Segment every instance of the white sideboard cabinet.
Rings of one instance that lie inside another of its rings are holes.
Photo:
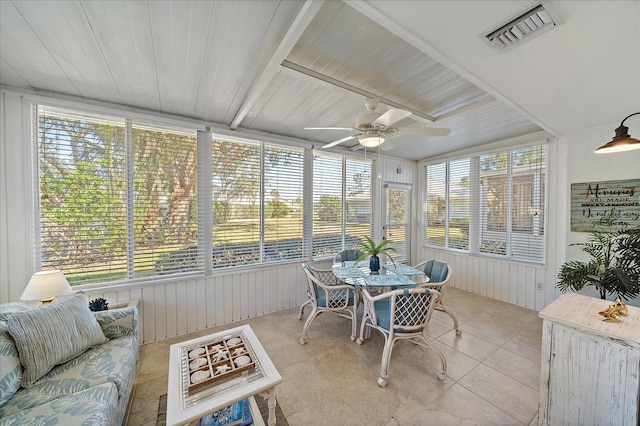
[[[640,365],[640,308],[628,306],[628,316],[622,317],[620,323],[606,323],[598,312],[608,308],[612,302],[573,293],[565,293],[540,312],[543,323],[539,424],[552,426],[561,425],[639,425]]]

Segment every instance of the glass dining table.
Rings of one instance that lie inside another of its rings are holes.
[[[332,265],[332,271],[337,278],[347,284],[352,285],[359,290],[366,289],[367,293],[374,295],[401,288],[408,288],[429,282],[429,277],[422,271],[407,265],[389,263],[380,265],[380,271],[376,272],[369,271],[369,261],[363,261],[356,264],[352,261],[346,261]],[[370,329],[363,330],[367,315],[367,304],[365,301],[365,309],[361,321],[361,329],[359,341],[361,342],[363,338],[368,339],[370,334]]]
[[[422,271],[407,265],[389,263],[381,265],[380,271],[376,272],[369,271],[369,261],[362,261],[355,265],[353,261],[347,261],[332,265],[332,270],[335,276],[340,280],[348,284],[362,288],[366,288],[378,292],[400,287],[411,287],[429,282],[429,277]]]

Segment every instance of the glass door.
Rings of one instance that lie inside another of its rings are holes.
[[[392,256],[396,263],[407,263],[410,258],[410,246],[411,202],[411,185],[394,183],[387,183],[385,186],[384,209],[385,213],[385,223],[383,227],[383,238],[390,241],[390,245],[398,252]]]

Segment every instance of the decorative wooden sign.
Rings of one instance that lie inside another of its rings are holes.
[[[580,232],[587,232],[599,228],[607,230],[631,229],[640,227],[640,179],[606,181],[571,184],[571,231]],[[605,227],[603,220],[613,219],[613,226]]]

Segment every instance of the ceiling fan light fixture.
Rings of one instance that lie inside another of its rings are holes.
[[[625,117],[622,121],[620,126],[615,131],[615,136],[606,144],[597,148],[594,152],[598,154],[603,153],[608,153],[628,151],[638,149],[640,149],[640,140],[634,138],[629,135],[627,126],[624,126],[624,122],[629,118],[635,115],[640,115],[640,111]]]
[[[374,134],[372,135],[362,135],[358,137],[359,143],[366,147],[376,147],[382,144],[385,140],[385,139],[384,135],[378,134]]]

